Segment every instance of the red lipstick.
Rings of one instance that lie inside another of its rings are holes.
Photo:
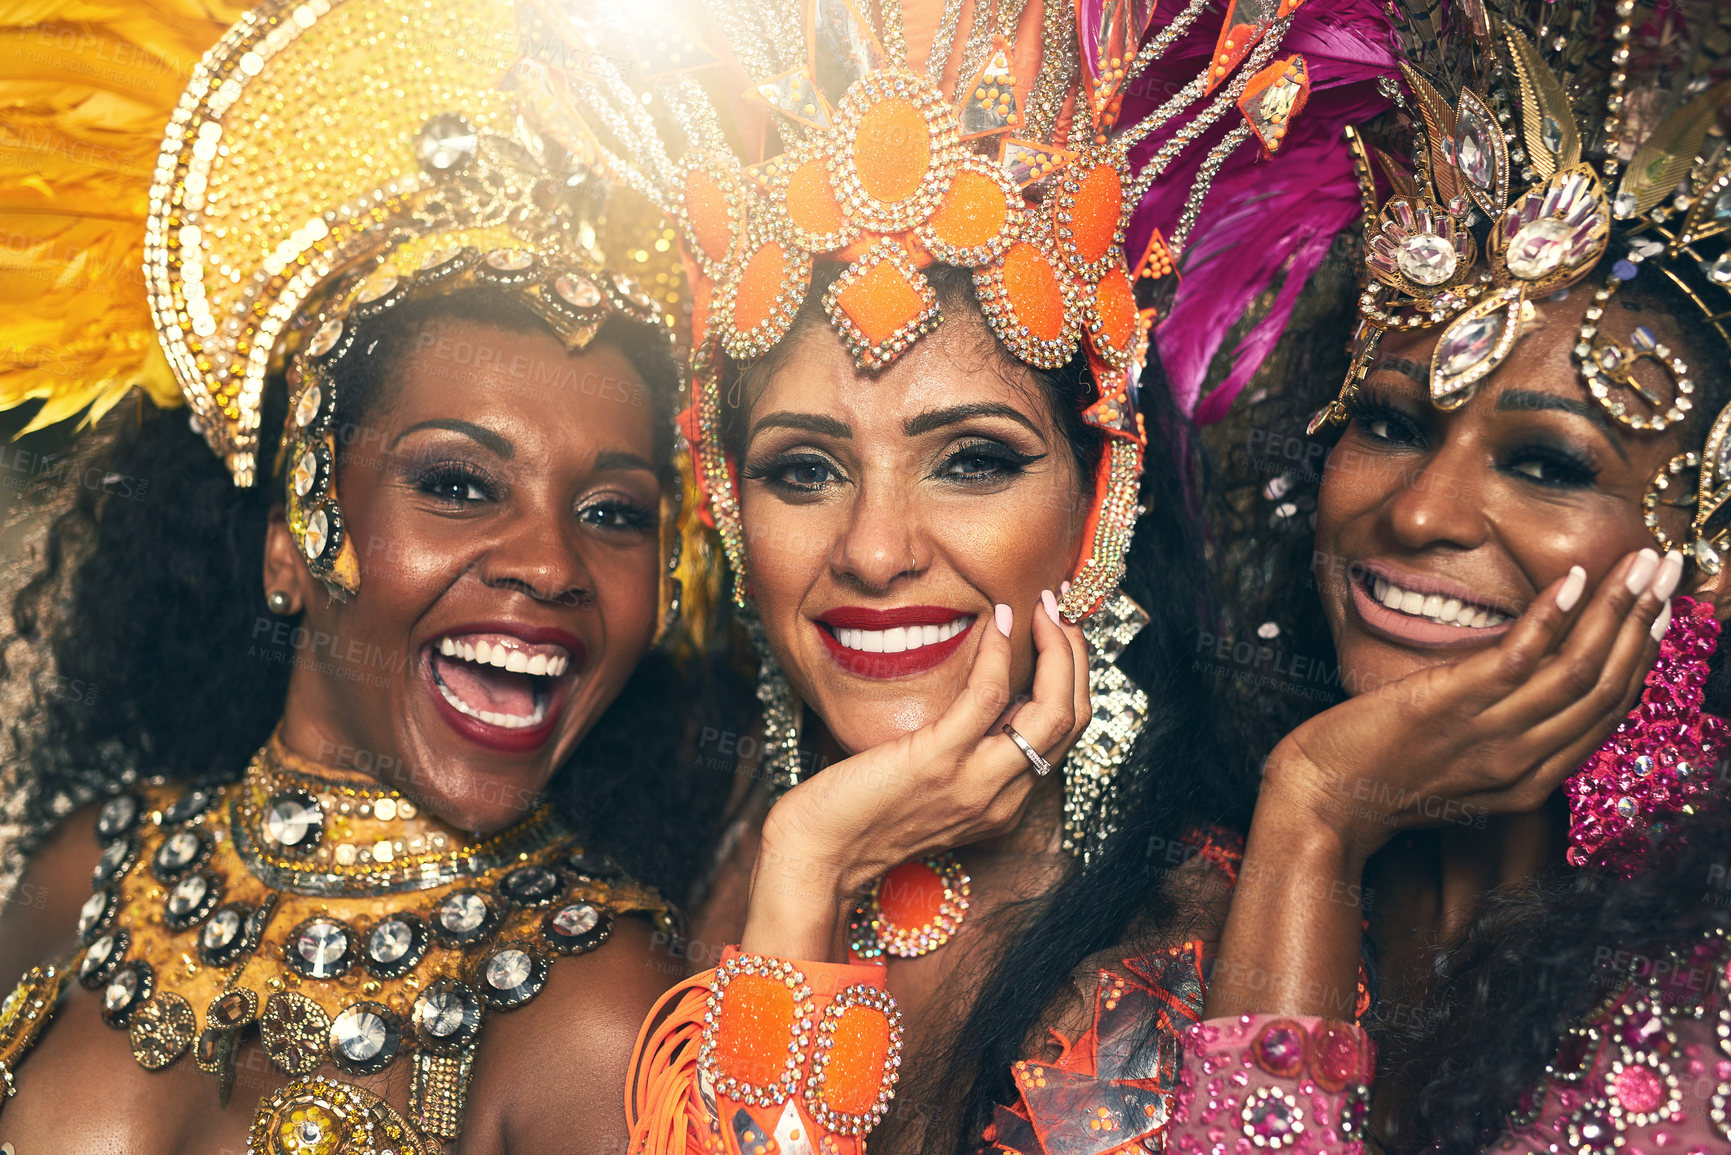
[[[842,607],[826,612],[814,621],[814,625],[833,659],[847,673],[874,679],[891,679],[922,673],[943,663],[960,648],[978,620],[978,615],[947,607],[925,606],[907,606],[881,610],[864,607]],[[878,652],[848,648],[836,636],[839,630],[883,631],[898,628],[946,626],[961,619],[972,619],[950,638],[895,652]]]

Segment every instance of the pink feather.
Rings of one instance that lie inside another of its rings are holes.
[[[1202,424],[1220,419],[1284,330],[1296,297],[1339,233],[1358,215],[1358,194],[1342,129],[1372,118],[1388,106],[1374,86],[1377,76],[1393,74],[1395,63],[1388,22],[1376,0],[1313,0],[1297,12],[1279,54],[1302,53],[1311,72],[1312,94],[1274,158],[1265,159],[1249,144],[1236,151],[1217,174],[1180,261],[1181,281],[1171,308],[1155,328],[1154,339],[1178,405]],[[1210,147],[1241,120],[1233,111],[1187,148],[1133,211],[1126,241],[1130,254],[1140,255],[1154,227],[1169,235],[1178,222],[1198,168]],[[1149,72],[1138,78],[1127,97],[1120,125],[1145,115],[1198,71],[1211,53],[1219,25],[1200,21]],[[1233,349],[1231,373],[1205,398],[1201,396],[1208,368],[1229,330],[1270,283],[1285,276],[1270,312]],[[1180,126],[1176,122],[1142,143],[1134,154],[1141,163]]]

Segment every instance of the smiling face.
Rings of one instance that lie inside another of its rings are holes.
[[[1539,304],[1540,329],[1530,331],[1462,408],[1442,412],[1428,400],[1428,369],[1438,330],[1389,334],[1352,410],[1351,421],[1328,460],[1318,501],[1315,575],[1349,692],[1356,693],[1494,643],[1538,593],[1577,564],[1587,571],[1589,591],[1626,553],[1656,544],[1643,523],[1641,501],[1649,479],[1689,440],[1700,442],[1699,424],[1637,434],[1614,421],[1588,393],[1570,357],[1591,292],[1577,288],[1566,300]],[[1689,348],[1670,316],[1633,307],[1620,293],[1607,306],[1600,328],[1629,346],[1634,328],[1645,324],[1701,374],[1709,368],[1711,350]],[[1671,381],[1652,363],[1641,364],[1636,380],[1669,395]],[[1687,526],[1681,513],[1667,510],[1664,528],[1676,539]]]
[[[463,830],[490,831],[526,816],[549,779],[617,694],[651,641],[657,604],[659,482],[656,414],[633,363],[601,340],[574,354],[549,332],[442,318],[429,323],[385,369],[376,403],[342,432],[337,483],[346,526],[361,559],[361,592],[347,603],[332,602],[306,571],[280,518],[274,519],[267,548],[267,589],[297,588],[308,645],[291,676],[283,733],[291,749],[324,762],[369,767],[416,794],[433,813]]]
[[[1087,502],[1074,455],[1031,371],[1002,351],[976,312],[945,304],[947,320],[881,373],[860,372],[826,323],[803,326],[740,415],[741,502],[750,586],[772,647],[800,699],[812,707],[841,748],[855,753],[919,728],[941,716],[964,685],[996,603],[1013,607],[1013,686],[1024,691],[1032,680],[1033,648],[1028,617],[1043,590],[1056,589],[1077,563]]]

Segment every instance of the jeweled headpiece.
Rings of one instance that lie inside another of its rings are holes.
[[[136,359],[110,387],[144,384],[159,404],[175,400],[154,371],[163,356],[197,427],[240,485],[254,484],[266,377],[286,369],[290,390],[289,421],[279,457],[290,527],[311,568],[336,593],[358,589],[359,568],[335,495],[334,367],[347,351],[356,325],[417,295],[443,294],[468,283],[497,286],[541,316],[572,350],[582,348],[610,315],[662,327],[684,290],[676,258],[656,255],[670,247],[671,229],[642,197],[617,196],[593,171],[594,151],[568,116],[553,132],[540,129],[535,115],[546,97],[545,68],[523,52],[537,37],[535,13],[508,0],[455,0],[430,8],[401,0],[271,0],[241,17],[193,67],[166,126],[150,117],[159,152],[122,193],[149,202],[139,235],[111,219],[104,225],[142,253],[143,285],[131,322],[155,327],[124,336]],[[77,412],[66,400],[111,404],[116,397],[69,376],[47,391],[54,418]],[[45,393],[38,383],[0,396],[13,404]],[[634,275],[604,267],[603,252],[631,259]]]
[[[253,479],[262,391],[275,355],[287,349],[291,407],[282,455],[288,523],[312,571],[337,592],[359,588],[358,554],[343,529],[335,488],[335,367],[349,350],[357,325],[417,295],[445,293],[469,283],[491,285],[521,299],[574,350],[585,346],[609,314],[657,325],[658,305],[635,279],[603,268],[594,226],[606,197],[581,137],[552,138],[530,125],[541,72],[517,47],[533,31],[533,14],[497,0],[442,5],[431,29],[423,10],[388,0],[280,1],[251,12],[205,57],[174,114],[158,164],[147,233],[146,271],[162,345],[207,440],[242,485]]]
[[[717,3],[708,14],[747,80],[748,100],[771,114],[768,134],[716,97],[719,56],[659,18],[649,34],[598,6],[563,15],[570,43],[596,45],[596,56],[630,55],[566,73],[569,98],[598,125],[602,169],[654,197],[680,219],[698,313],[690,431],[703,488],[744,596],[746,569],[733,469],[719,438],[723,358],[755,359],[787,335],[821,261],[842,267],[823,295],[822,308],[861,368],[881,370],[941,321],[940,301],[921,269],[938,262],[970,269],[988,324],[1014,355],[1034,367],[1057,368],[1083,350],[1093,375],[1085,416],[1111,436],[1096,482],[1087,549],[1062,608],[1074,620],[1094,611],[1117,586],[1135,514],[1143,444],[1134,391],[1154,314],[1137,282],[1169,276],[1215,170],[1251,136],[1272,150],[1306,99],[1310,80],[1303,59],[1274,60],[1296,4],[1289,0],[1236,0],[1208,64],[1154,113],[1130,125],[1117,123],[1126,89],[1203,15],[1207,0],[1194,0],[1151,37],[1153,5],[1137,0],[1034,3],[1015,11],[907,2],[873,6],[874,19],[853,0]],[[1199,165],[1186,210],[1131,263],[1122,243],[1130,210],[1180,153],[1236,105],[1244,118]],[[1142,163],[1131,163],[1130,150],[1159,129],[1174,134]],[[762,149],[733,147],[740,138],[767,141]]]
[[[1605,303],[1637,276],[1666,279],[1699,308],[1706,322],[1731,344],[1731,152],[1716,122],[1731,96],[1721,63],[1703,46],[1727,34],[1722,7],[1670,3],[1645,11],[1629,0],[1543,4],[1535,21],[1513,12],[1489,14],[1479,0],[1452,9],[1460,29],[1441,26],[1436,7],[1404,22],[1406,94],[1390,90],[1409,115],[1414,140],[1411,166],[1358,134],[1352,138],[1364,201],[1367,281],[1351,371],[1339,397],[1314,418],[1311,431],[1344,418],[1351,398],[1375,364],[1386,332],[1444,327],[1429,363],[1430,399],[1441,409],[1458,407],[1506,360],[1547,298],[1592,277],[1598,282],[1571,356],[1588,391],[1611,417],[1632,430],[1657,432],[1681,420],[1694,407],[1691,368],[1647,326],[1637,326],[1628,345],[1598,329]],[[1725,453],[1730,411],[1714,422],[1703,453],[1682,453],[1655,477],[1646,502],[1647,523],[1666,550],[1674,544],[1658,523],[1656,508],[1681,473],[1697,474],[1697,493],[1669,504],[1694,505],[1687,549],[1705,570],[1717,572],[1731,526],[1719,513],[1731,497],[1731,453]]]

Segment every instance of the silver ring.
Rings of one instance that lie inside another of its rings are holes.
[[[1001,727],[1001,733],[1012,740],[1031,764],[1037,776],[1043,777],[1052,771],[1053,765],[1029,744],[1025,739],[1007,723]]]

